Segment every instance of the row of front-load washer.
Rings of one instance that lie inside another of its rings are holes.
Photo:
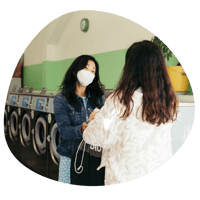
[[[9,147],[15,157],[25,165],[34,171],[40,174],[55,180],[58,180],[58,169],[60,157],[56,150],[61,138],[59,134],[57,125],[56,123],[53,105],[54,95],[52,94],[47,95],[45,88],[38,94],[31,88],[27,93],[27,87],[25,86],[16,93],[14,85],[13,91],[8,94],[5,107],[4,118],[4,131],[6,135],[6,139]],[[104,96],[107,97],[112,90],[104,90]]]
[[[35,94],[32,89],[27,92],[26,86],[20,91],[16,92],[14,91],[8,94],[5,107],[4,116],[4,131],[7,136],[7,142],[10,148],[14,147],[12,152],[14,155],[21,152],[18,156],[20,161],[24,163],[29,160],[28,164],[31,169],[36,172],[40,174],[40,169],[44,171],[49,171],[49,167],[53,166],[56,170],[57,174],[57,168],[55,167],[59,165],[60,156],[56,150],[58,143],[59,145],[60,138],[57,125],[55,119],[53,104],[54,94],[47,95],[44,88],[39,94]],[[37,162],[39,162],[40,168],[37,168]],[[41,169],[41,163],[43,165],[43,169]],[[26,159],[21,155],[25,155]],[[17,145],[16,147],[12,146]]]

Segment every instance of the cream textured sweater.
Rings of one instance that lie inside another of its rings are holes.
[[[171,122],[158,126],[147,123],[149,122],[144,122],[141,118],[142,106],[141,106],[143,94],[140,88],[135,91],[133,96],[134,106],[133,111],[126,120],[122,120],[120,111],[124,110],[123,106],[118,102],[113,103],[113,98],[109,97],[99,112],[91,122],[83,134],[83,138],[85,142],[96,146],[101,146],[103,149],[101,165],[97,168],[106,167],[105,174],[105,185],[107,185],[125,182],[138,178],[156,169],[168,160],[172,156],[171,137],[170,131],[172,124]],[[135,116],[138,109],[137,117]]]

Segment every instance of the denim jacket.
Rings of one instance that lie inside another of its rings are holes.
[[[78,110],[77,108],[69,104],[66,100],[63,92],[61,92],[54,97],[54,109],[55,117],[58,128],[61,138],[61,140],[57,148],[57,152],[62,156],[65,156],[71,158],[74,152],[78,146],[82,139],[82,134],[80,130],[81,130],[82,123],[86,121],[86,114],[87,112],[89,118],[91,112],[96,108],[91,104],[90,100],[90,96],[89,92],[88,95],[86,99],[87,103],[86,109],[85,110],[84,104],[82,98],[77,95],[76,96],[81,105],[81,109]],[[98,99],[98,103],[103,106],[105,98],[103,95],[102,97]]]

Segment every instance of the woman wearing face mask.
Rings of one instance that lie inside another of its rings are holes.
[[[103,106],[104,98],[102,89],[100,87],[101,83],[99,79],[99,66],[96,60],[91,56],[87,55],[83,55],[76,58],[66,73],[60,88],[61,93],[57,94],[54,98],[54,110],[56,121],[61,138],[61,141],[58,146],[57,151],[61,156],[60,160],[59,171],[59,182],[70,183],[70,170],[71,158],[74,152],[82,139],[82,134],[84,130],[88,127],[87,123],[89,119],[93,119],[95,115],[95,112],[91,112],[96,108],[100,108],[99,109]]]
[[[104,106],[98,113],[83,134],[84,141],[89,144],[102,147],[103,151],[101,160],[101,164],[98,169],[105,167],[105,185],[120,183],[129,181],[140,177],[154,170],[166,162],[172,155],[171,138],[170,129],[177,116],[178,107],[178,103],[176,95],[172,87],[163,55],[160,48],[156,44],[149,41],[143,41],[132,44],[126,54],[126,58],[122,76],[117,88],[107,99]]]

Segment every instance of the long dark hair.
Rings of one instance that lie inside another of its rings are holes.
[[[67,102],[72,105],[77,105],[78,103],[75,92],[76,88],[77,74],[78,71],[85,68],[89,60],[92,60],[95,64],[96,68],[95,77],[92,83],[87,86],[86,89],[86,93],[87,95],[89,91],[90,93],[90,100],[93,106],[96,107],[100,108],[101,105],[97,102],[97,98],[100,98],[103,94],[103,90],[99,87],[103,85],[102,84],[100,81],[99,76],[99,67],[98,63],[95,59],[95,58],[89,55],[81,55],[74,60],[70,67],[67,71],[61,84],[59,87],[59,90],[64,92],[64,96],[65,96]]]
[[[142,119],[152,124],[156,124],[158,126],[162,123],[164,124],[170,120],[173,121],[177,118],[177,109],[178,103],[176,95],[171,84],[169,76],[167,70],[164,57],[159,46],[152,42],[145,40],[144,41],[135,43],[131,45],[126,54],[125,64],[122,76],[116,89],[112,95],[115,99],[117,96],[119,100],[126,108],[121,118],[125,119],[129,116],[132,111],[134,104],[132,97],[134,92],[137,88],[141,87],[143,93],[142,108]]]

